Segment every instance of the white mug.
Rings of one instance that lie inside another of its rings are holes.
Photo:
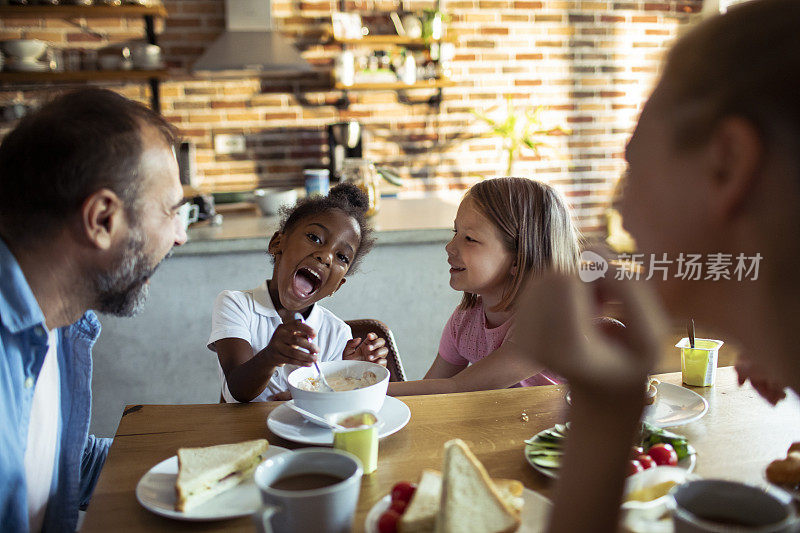
[[[197,222],[199,218],[199,206],[196,204],[187,202],[180,206],[178,213],[180,219],[181,219],[184,230],[192,223]]]
[[[135,67],[140,69],[155,68],[159,68],[163,65],[162,50],[158,45],[150,44],[137,44],[132,49],[132,59]]]
[[[674,487],[670,492],[671,500],[668,504],[671,509],[675,533],[712,533],[733,531],[759,533],[787,533],[797,531],[798,518],[793,506],[791,496],[785,493],[735,482],[715,479],[700,479]]]
[[[359,459],[350,453],[334,449],[307,448],[271,457],[258,466],[255,475],[255,482],[260,491],[263,505],[253,516],[257,532],[262,533],[285,533],[305,531],[319,533],[341,533],[350,532],[358,500],[363,470]],[[342,480],[324,487],[301,490],[290,490],[273,487],[274,482],[303,474],[321,474],[335,477]]]

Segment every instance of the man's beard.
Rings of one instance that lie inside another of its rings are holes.
[[[151,267],[144,251],[145,238],[143,232],[138,228],[133,228],[129,239],[115,267],[111,271],[99,272],[94,277],[94,287],[97,298],[96,310],[108,314],[129,317],[138,314],[142,309],[149,293],[149,286],[147,282],[161,262]],[[165,258],[172,254],[171,250]]]

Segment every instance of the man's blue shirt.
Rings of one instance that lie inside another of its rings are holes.
[[[24,461],[34,388],[47,351],[48,335],[44,316],[20,267],[4,241],[0,238],[0,481],[0,531],[28,532],[27,490]],[[112,439],[100,439],[88,434],[91,403],[91,350],[100,333],[100,323],[93,312],[89,311],[73,325],[58,328],[58,362],[60,374],[60,408],[53,479],[42,531],[75,531],[79,508],[86,506],[107,454]]]

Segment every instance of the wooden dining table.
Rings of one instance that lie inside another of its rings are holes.
[[[400,398],[411,410],[411,420],[401,431],[380,440],[378,471],[363,478],[353,531],[363,531],[366,513],[400,481],[417,481],[423,468],[441,468],[444,442],[454,438],[463,439],[485,466],[492,477],[518,479],[528,488],[549,497],[554,482],[532,468],[524,458],[524,441],[540,431],[565,421],[568,407],[565,398],[567,385],[536,387]],[[212,522],[186,522],[160,517],[143,508],[134,496],[137,483],[151,467],[175,454],[179,447],[205,446],[266,437],[270,443],[292,449],[304,447],[278,437],[267,429],[266,418],[280,403],[127,406],[81,529],[83,533],[193,530],[198,531],[255,531],[250,517]],[[701,419],[670,429],[686,436],[697,451],[696,473],[703,477],[729,479],[765,486],[764,469],[771,460],[785,456],[789,444],[800,439],[800,403],[794,394],[773,408],[748,385],[739,387],[733,367],[719,368],[715,386],[704,388],[689,387],[707,400],[710,409]],[[666,383],[681,385],[680,372],[655,376]],[[586,453],[597,454],[598,461],[602,461],[602,450],[587,448]]]

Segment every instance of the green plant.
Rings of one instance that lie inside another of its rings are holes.
[[[541,139],[548,136],[570,135],[570,130],[561,126],[546,127],[541,118],[542,111],[545,110],[545,106],[527,107],[523,109],[517,109],[510,96],[506,96],[507,106],[506,116],[501,120],[496,120],[489,115],[495,110],[493,109],[486,113],[474,109],[470,112],[477,118],[490,126],[490,131],[483,136],[492,137],[501,137],[503,141],[503,148],[506,153],[506,176],[512,176],[514,163],[521,149],[526,148],[532,151],[535,155],[539,156],[541,147],[552,147]]]

